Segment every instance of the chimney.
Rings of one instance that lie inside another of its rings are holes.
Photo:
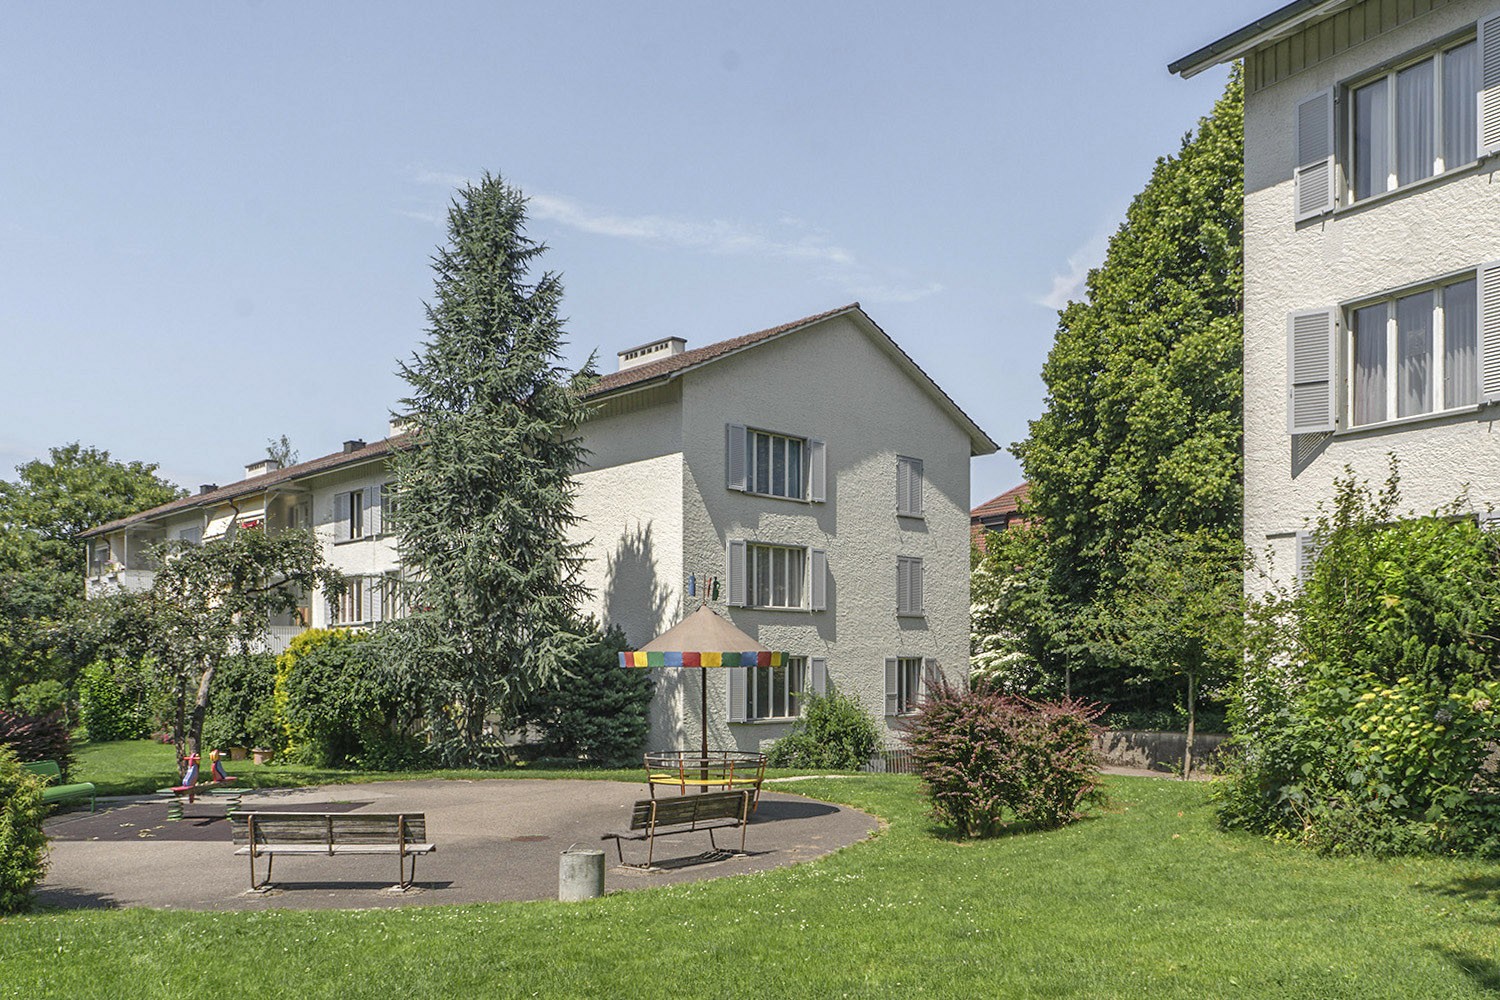
[[[408,415],[392,415],[389,420],[388,431],[388,437],[394,437],[407,432],[410,419]]]
[[[219,488],[217,484],[200,484],[200,495],[207,494],[215,491]]]
[[[245,464],[245,472],[244,479],[249,479],[261,476],[278,470],[282,467],[279,461],[268,458]]]
[[[366,446],[366,442],[361,439],[354,439],[352,440],[346,440],[343,444],[343,454],[349,454],[362,449]]]
[[[641,365],[684,353],[686,349],[686,340],[680,337],[669,337],[630,349],[618,353],[619,372]]]

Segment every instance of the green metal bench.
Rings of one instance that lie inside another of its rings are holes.
[[[43,792],[43,802],[48,804],[68,802],[87,798],[90,803],[90,812],[95,811],[96,789],[94,783],[84,782],[61,784],[62,773],[57,761],[46,760],[22,764],[26,770],[48,780]]]

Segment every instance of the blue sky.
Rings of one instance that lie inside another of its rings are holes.
[[[546,265],[563,274],[573,362],[596,349],[609,369],[618,350],[670,334],[701,346],[856,300],[1001,444],[1019,440],[1044,403],[1040,372],[1062,304],[1077,291],[1158,156],[1172,152],[1223,89],[1224,70],[1181,81],[1165,64],[1275,8],[1269,0],[1014,3],[756,3],[290,3],[10,4],[0,38],[0,473],[73,439],[161,465],[162,474],[185,486],[234,480],[281,433],[308,459],[337,449],[342,439],[384,437],[387,412],[403,391],[394,363],[419,347],[443,213],[455,184],[489,169],[532,197],[530,234],[551,246]],[[974,503],[1018,482],[1019,465],[1005,452],[973,463]]]

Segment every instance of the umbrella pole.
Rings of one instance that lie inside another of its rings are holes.
[[[700,746],[702,765],[700,791],[707,792],[708,764],[707,707],[707,669],[700,666]]]

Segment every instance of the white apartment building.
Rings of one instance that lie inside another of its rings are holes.
[[[690,351],[679,337],[620,352],[620,367],[589,390],[592,412],[581,433],[589,456],[577,475],[576,540],[587,544],[586,582],[593,594],[590,610],[603,622],[621,625],[632,644],[641,645],[694,609],[716,580],[719,608],[762,644],[793,654],[789,667],[708,670],[710,745],[754,750],[785,734],[801,709],[797,693],[834,686],[858,698],[894,738],[902,717],[913,710],[929,669],[961,678],[968,664],[969,461],[997,450],[996,445],[856,304]],[[348,441],[342,451],[284,469],[262,462],[246,467],[245,478],[88,531],[88,591],[150,585],[149,547],[165,539],[210,540],[229,530],[311,528],[329,561],[353,582],[336,604],[314,595],[297,616],[274,625],[281,645],[303,627],[366,627],[393,613],[383,581],[400,570],[394,539],[381,524],[390,453],[404,440],[395,435],[378,442]],[[658,670],[650,744],[657,748],[697,746],[700,671]]]
[[[1243,59],[1245,80],[1244,541],[1255,552],[1272,552],[1275,578],[1290,580],[1309,557],[1307,525],[1346,466],[1373,483],[1384,481],[1391,452],[1401,461],[1403,501],[1417,512],[1430,511],[1466,492],[1477,515],[1500,505],[1500,279],[1500,7],[1495,0],[1297,0],[1173,63],[1168,69],[1187,77],[1220,63]]]

